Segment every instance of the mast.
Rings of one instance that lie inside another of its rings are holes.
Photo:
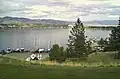
[[[51,50],[51,41],[49,41],[48,46],[48,50],[50,48]]]
[[[118,26],[120,26],[120,16],[119,18],[119,22]]]

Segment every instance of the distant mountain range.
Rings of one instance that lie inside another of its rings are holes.
[[[20,23],[25,23],[38,24],[52,24],[50,25],[55,24],[58,25],[56,24],[61,25],[66,24],[70,24],[72,22],[63,21],[50,19],[33,19],[25,18],[11,17],[7,17],[9,16],[1,18],[0,19],[0,25],[2,23],[3,24],[7,24]]]
[[[72,24],[75,22],[70,21],[72,22],[68,21],[55,20],[51,19],[31,19],[25,18],[11,17],[7,16],[5,17],[1,17],[0,20],[0,24],[7,24],[20,23],[25,23],[38,24],[48,24],[53,25],[51,24],[60,25]],[[95,20],[97,21],[85,21],[83,22],[85,26],[86,25],[117,25],[118,23],[118,21],[116,20],[107,20],[99,21]]]
[[[118,20],[104,20],[100,21],[96,20],[97,21],[88,21],[82,22],[86,25],[90,25],[88,26],[93,25],[118,25]]]

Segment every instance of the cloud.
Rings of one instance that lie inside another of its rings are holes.
[[[2,16],[12,15],[10,14],[14,15],[14,13],[18,13],[16,15],[23,11],[28,10],[25,5],[21,3],[17,3],[7,0],[3,1],[0,2],[1,3],[0,8],[0,16],[4,15]]]
[[[115,19],[117,18],[113,16],[119,16],[120,10],[120,0],[88,0],[0,0],[0,16],[16,16],[20,17],[37,18],[44,18],[51,19],[68,20],[76,20],[76,18],[81,17],[82,17],[82,20],[91,20],[111,19]]]

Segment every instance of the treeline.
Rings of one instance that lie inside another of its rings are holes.
[[[107,30],[111,30],[115,28],[117,26],[89,26],[85,28],[92,29],[96,29]]]
[[[68,25],[64,25],[50,24],[37,24],[23,23],[14,23],[12,24],[0,24],[0,27],[3,28],[13,28],[26,27],[31,27],[29,28],[34,27],[42,28],[46,28],[49,27],[47,28],[51,27],[56,28],[54,27],[62,28],[60,27],[64,28],[68,28]]]
[[[117,26],[88,26],[88,28],[115,28]]]

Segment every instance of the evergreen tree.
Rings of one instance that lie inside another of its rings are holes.
[[[111,32],[109,40],[109,47],[112,49],[110,50],[114,50],[118,51],[119,50],[120,52],[120,19],[119,17],[119,22],[118,26],[114,28]]]
[[[76,24],[75,22],[75,25],[70,32],[71,34],[69,37],[68,43],[68,47],[69,51],[68,50],[69,53],[68,54],[69,56],[67,57],[72,58],[79,58],[86,57],[88,53],[87,52],[85,40],[86,40],[85,37],[84,33],[85,33],[83,24],[78,17]]]

